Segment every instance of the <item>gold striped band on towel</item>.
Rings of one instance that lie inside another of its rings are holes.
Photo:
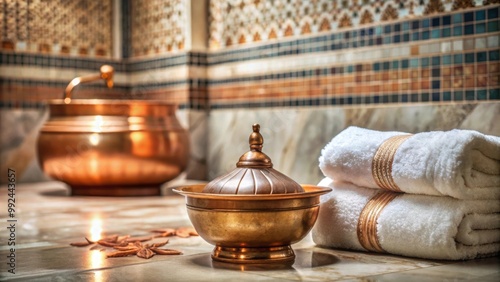
[[[380,215],[383,209],[395,198],[401,194],[387,191],[382,191],[373,196],[368,202],[363,209],[359,217],[357,227],[357,234],[358,240],[363,248],[369,251],[376,252],[385,252],[380,245],[377,234],[377,222]]]
[[[388,190],[397,192],[401,192],[400,188],[396,184],[392,176],[392,168],[395,154],[400,145],[407,139],[413,135],[398,135],[391,137],[384,141],[377,150],[373,158],[372,165],[372,175],[376,183],[380,188]]]

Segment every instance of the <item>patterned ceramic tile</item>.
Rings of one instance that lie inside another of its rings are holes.
[[[160,0],[143,1],[137,0],[131,0],[131,56],[138,56],[163,54],[184,49],[186,37],[187,19],[186,11],[187,7],[186,0],[170,0],[166,1]]]
[[[327,0],[305,1],[279,0],[266,1],[256,0],[211,0],[210,4],[209,33],[209,48],[215,50],[254,42],[263,42],[287,37],[321,33],[327,31],[364,26],[369,24],[447,12],[471,8],[476,6],[492,4],[496,1],[486,0],[481,3],[471,0],[412,0],[408,1],[394,0],[385,1],[377,0]]]
[[[87,56],[110,57],[112,48],[112,0],[95,1],[87,0],[66,1],[60,0],[45,1],[41,0],[25,1],[21,0],[13,1],[2,1],[0,12],[2,19],[1,29],[2,33],[0,50],[43,53],[48,54],[61,54]]]

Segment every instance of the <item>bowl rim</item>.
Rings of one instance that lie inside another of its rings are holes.
[[[123,105],[121,104],[130,105],[131,103],[147,105],[179,106],[179,103],[169,102],[161,100],[150,100],[128,99],[99,99],[95,98],[87,99],[80,99],[76,98],[71,100],[70,104],[66,104],[63,99],[51,99],[47,101],[47,105],[61,105],[65,106],[88,105]]]
[[[332,188],[320,186],[305,184],[301,184],[305,191],[306,192],[283,194],[221,194],[205,193],[201,192],[206,184],[194,184],[196,185],[191,185],[173,188],[172,191],[181,195],[191,198],[221,200],[261,201],[262,200],[276,200],[295,199],[308,198],[322,195],[331,192]]]

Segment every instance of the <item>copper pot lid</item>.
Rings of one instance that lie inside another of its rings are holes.
[[[208,183],[205,187],[202,192],[216,194],[278,194],[299,193],[304,192],[303,187],[290,178],[278,171],[274,169],[271,159],[262,151],[264,141],[263,137],[260,133],[260,124],[253,124],[253,131],[250,135],[249,140],[250,150],[241,156],[234,170],[225,175],[219,177]]]

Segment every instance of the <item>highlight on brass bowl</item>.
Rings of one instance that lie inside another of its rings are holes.
[[[331,191],[332,189],[309,185],[302,185],[304,192],[299,193],[281,194],[215,194],[203,192],[205,185],[195,185],[173,189],[178,193],[185,196],[188,215],[195,229],[203,239],[216,246],[211,257],[217,261],[245,264],[258,264],[275,263],[290,264],[294,262],[295,256],[290,245],[299,241],[305,237],[312,228],[318,216],[320,200],[320,196]]]
[[[186,130],[181,126],[176,117],[177,105],[156,101],[118,100],[73,100],[69,103],[60,100],[49,102],[50,117],[41,130],[37,143],[38,157],[42,169],[46,174],[71,186],[71,194],[76,195],[105,196],[143,196],[160,194],[160,185],[176,177],[186,168],[189,157],[189,138]]]

